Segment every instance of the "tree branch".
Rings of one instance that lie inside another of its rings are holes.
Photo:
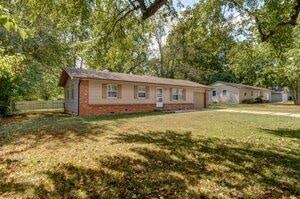
[[[123,10],[118,13],[117,18],[114,22],[112,26],[111,32],[112,31],[116,28],[115,27],[117,24],[119,22],[125,18],[131,13],[136,10],[140,8],[137,6],[135,6],[127,11],[128,12],[124,12],[130,7],[130,5],[128,6]]]
[[[157,12],[161,7],[167,3],[167,0],[155,0],[149,7],[144,10],[142,8],[142,19],[145,20]],[[143,0],[139,0],[139,2],[144,2]],[[145,5],[145,4],[146,3],[142,4]]]
[[[287,25],[296,26],[297,24],[297,20],[299,15],[300,9],[300,0],[297,0],[293,10],[294,12],[290,17],[288,21],[284,21],[280,22],[271,30],[267,33],[264,32],[260,22],[257,16],[248,9],[246,8],[237,1],[235,0],[230,0],[237,8],[245,12],[251,17],[254,19],[257,28],[261,38],[261,41],[264,42],[268,41],[273,35],[277,33],[279,28]]]

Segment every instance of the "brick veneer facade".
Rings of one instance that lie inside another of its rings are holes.
[[[164,105],[163,109],[168,110],[179,110],[192,109],[194,108],[194,104],[192,103],[174,103],[170,104],[164,104]]]
[[[124,113],[145,112],[150,112],[155,110],[156,108],[156,104],[102,104],[89,104],[89,84],[88,80],[81,80],[79,90],[79,115],[83,116],[92,115],[100,115],[119,114]],[[174,110],[193,109],[195,104],[191,103],[171,103],[169,104],[164,104],[164,108],[162,109],[170,110]]]

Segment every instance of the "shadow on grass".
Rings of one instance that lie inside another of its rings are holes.
[[[3,123],[0,127],[0,147],[11,143],[20,145],[24,144],[23,141],[19,141],[19,138],[29,137],[32,142],[29,147],[21,151],[36,147],[40,143],[48,142],[55,139],[64,142],[76,142],[81,141],[84,139],[93,139],[99,135],[107,132],[114,127],[122,126],[126,119],[166,114],[164,113],[153,112],[155,113],[144,113],[120,115],[101,116],[79,117],[73,117],[69,115],[58,113],[44,113],[25,115],[20,115],[10,118],[8,123],[1,122]]]
[[[28,183],[24,183],[16,182],[16,181],[9,178],[10,173],[13,172],[15,167],[20,166],[20,161],[16,160],[1,158],[0,159],[0,198],[5,193],[11,192],[16,193],[25,193],[27,189],[28,189],[33,185],[31,185]]]
[[[43,184],[35,188],[35,195],[47,198],[55,197],[64,198],[86,197],[91,198],[206,198],[219,196],[247,198],[277,198],[294,195],[299,197],[299,157],[279,151],[257,148],[253,145],[240,143],[230,139],[222,139],[201,137],[196,139],[189,133],[168,131],[166,132],[153,132],[130,134],[120,134],[113,139],[114,144],[134,144],[132,150],[137,156],[124,155],[110,156],[101,156],[95,161],[100,165],[90,168],[77,166],[70,164],[59,165],[52,170],[45,172],[52,184],[52,189]]]
[[[287,129],[275,129],[277,130],[269,129],[259,129],[262,130],[264,132],[278,136],[282,137],[293,138],[300,139],[300,129],[293,130]]]

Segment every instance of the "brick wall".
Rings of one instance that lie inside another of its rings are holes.
[[[173,103],[171,104],[164,104],[164,109],[167,110],[179,110],[192,109],[194,108],[194,104],[192,103]]]
[[[81,80],[80,85],[79,92],[79,115],[89,115],[89,98],[88,100],[89,94],[88,96],[89,88],[89,84],[88,80]]]
[[[88,80],[81,80],[80,87],[79,111],[79,115],[83,116],[92,115],[102,115],[117,114],[124,113],[145,112],[150,112],[155,110],[156,108],[156,104],[89,104],[89,84]],[[193,109],[194,107],[193,103],[174,103],[170,104],[164,104],[164,109],[169,110],[174,110]]]

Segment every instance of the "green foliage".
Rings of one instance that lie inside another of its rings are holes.
[[[92,68],[103,70],[104,69],[109,69],[110,71],[142,73],[144,72],[148,56],[148,48],[150,40],[149,31],[149,26],[147,22],[143,23],[139,23],[139,17],[134,13],[130,13],[125,18],[118,22],[114,21],[116,17],[115,9],[122,10],[127,6],[127,3],[118,3],[114,1],[105,1],[98,4],[98,7],[92,15],[92,19],[93,23],[92,30],[93,39],[83,44],[85,46],[82,54],[85,59],[87,64]]]
[[[272,69],[278,64],[278,60],[273,58],[277,56],[276,55],[272,48],[269,44],[265,43],[259,44],[253,44],[246,42],[237,45],[231,49],[228,55],[229,65],[230,63],[232,73],[236,76],[239,81],[246,84],[255,85],[265,86],[272,85],[274,78],[275,73],[272,73]]]
[[[231,74],[233,73],[227,72],[218,72],[216,73],[211,76],[210,77],[208,81],[208,85],[209,84],[219,81],[229,82],[233,83],[237,83],[239,82],[235,75]]]
[[[1,52],[0,57],[0,116],[2,115],[6,115],[10,114],[13,110],[12,101],[16,99],[23,90],[24,86],[25,85],[21,86],[19,83],[23,80],[20,78],[23,71],[21,64],[23,57],[11,56],[4,56]]]
[[[183,14],[182,22],[175,27],[167,39],[167,44],[165,48],[165,59],[167,59],[165,64],[167,69],[166,73],[170,77],[176,77],[190,79],[197,82],[204,83],[211,83],[212,79],[217,79],[217,73],[221,73],[225,74],[228,70],[226,57],[231,47],[235,42],[230,32],[232,27],[226,25],[224,19],[224,14],[222,11],[222,3],[219,1],[210,1],[212,2],[199,3],[194,9],[188,10]]]
[[[9,16],[9,13],[7,9],[5,9],[0,3],[0,25],[1,25],[8,31],[14,31],[18,33],[22,39],[24,39],[26,38],[26,34],[24,30],[19,27],[11,16]]]
[[[166,39],[166,43],[162,42],[159,56],[153,56],[150,48],[154,33],[163,23],[168,27],[174,16],[169,14],[170,9],[164,9],[155,15],[160,19],[153,18],[142,20],[144,14],[140,8],[136,8],[127,1],[101,0],[59,0],[55,1],[49,0],[40,1],[34,0],[9,2],[2,0],[0,4],[0,36],[3,52],[2,57],[12,56],[23,57],[21,64],[25,72],[11,75],[12,87],[22,87],[21,91],[10,95],[23,99],[45,99],[60,98],[62,94],[62,89],[57,88],[58,78],[62,67],[74,67],[77,61],[83,59],[87,67],[101,70],[108,69],[112,71],[155,74],[164,77],[189,79],[201,83],[208,84],[218,80],[267,86],[274,85],[289,86],[293,91],[299,77],[297,57],[299,46],[296,42],[298,28],[292,23],[291,18],[295,13],[296,0],[290,1],[277,1],[223,0],[199,1],[195,7],[186,10],[173,20],[175,25]],[[150,7],[151,2],[146,0],[146,7]],[[234,18],[233,14],[238,14],[238,20]],[[23,81],[14,81],[21,78]]]
[[[293,34],[291,38],[293,40],[288,49],[284,52],[279,52],[275,49],[271,43],[261,43],[259,44],[255,43],[243,42],[237,45],[232,49],[228,55],[228,59],[230,64],[232,73],[236,76],[239,81],[243,83],[248,84],[263,86],[274,86],[289,87],[291,93],[294,97],[295,104],[299,103],[299,93],[300,67],[300,62],[299,57],[300,53],[299,48],[300,50],[299,24],[293,29]]]

